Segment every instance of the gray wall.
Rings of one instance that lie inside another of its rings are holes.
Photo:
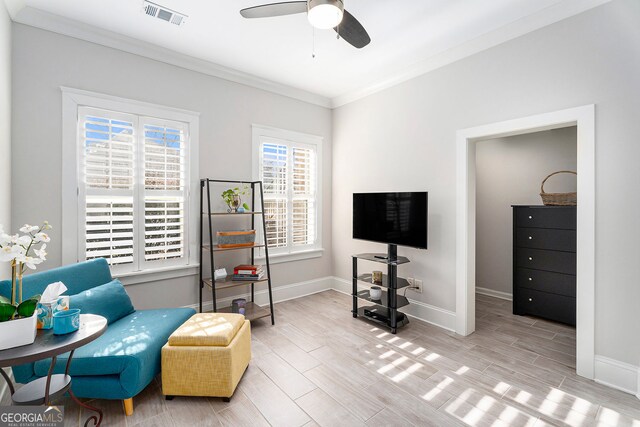
[[[0,2],[0,224],[4,226],[5,232],[12,233],[11,220],[11,21],[5,6],[4,2]],[[0,263],[0,278],[10,277],[10,268],[9,263]]]
[[[541,205],[541,199],[539,195],[541,181],[550,173],[561,170],[576,170],[577,156],[577,140],[576,127],[567,128],[510,137],[483,141],[476,143],[476,286],[512,295],[512,204]],[[562,174],[551,177],[545,185],[545,192],[565,192],[576,191],[576,177],[569,174]]]
[[[330,251],[331,245],[331,132],[332,120],[330,110],[278,95],[109,48],[16,23],[13,27],[13,202],[12,217],[14,223],[50,221],[54,228],[51,233],[52,241],[48,248],[49,258],[42,268],[51,268],[61,264],[61,114],[61,85],[200,112],[200,176],[222,179],[251,179],[251,124],[255,123],[324,136],[323,199],[323,244],[326,250],[322,258],[275,265],[272,274],[276,286],[309,280],[332,275]],[[128,286],[127,290],[138,308],[189,305],[197,302],[197,275],[183,278]]]
[[[588,104],[596,103],[596,353],[637,366],[640,352],[640,317],[638,313],[640,265],[639,225],[640,199],[637,195],[640,172],[637,163],[640,156],[640,119],[640,0],[616,0],[606,4],[334,110],[333,167],[334,244],[333,249],[335,275],[346,280],[350,277],[350,254],[368,250],[383,250],[382,246],[353,241],[351,237],[351,199],[353,191],[429,190],[429,251],[401,249],[412,261],[403,271],[424,280],[424,294],[411,297],[447,310],[455,311],[456,198],[456,155],[455,138],[456,130]]]

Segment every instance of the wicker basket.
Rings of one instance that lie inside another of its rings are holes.
[[[541,191],[540,195],[542,199],[544,205],[549,206],[576,206],[577,202],[577,192],[561,193],[546,193],[544,190],[544,185],[549,178],[557,174],[566,173],[577,175],[577,173],[573,171],[558,171],[548,175],[542,182],[541,187]]]

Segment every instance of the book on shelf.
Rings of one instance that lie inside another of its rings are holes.
[[[239,265],[235,267],[234,268],[234,276],[235,274],[244,275],[257,275],[263,272],[263,267],[260,265]]]
[[[251,275],[243,275],[235,274],[232,276],[232,280],[237,281],[243,281],[260,280],[264,278],[265,277],[264,273],[259,273],[261,274]]]

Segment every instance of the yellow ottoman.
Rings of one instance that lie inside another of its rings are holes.
[[[199,396],[222,397],[228,400],[233,394],[251,359],[251,340],[250,323],[242,314],[220,313],[200,313],[193,316],[176,330],[162,349],[162,383],[163,393],[169,400],[176,396]]]

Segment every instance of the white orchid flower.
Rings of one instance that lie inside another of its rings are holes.
[[[48,221],[44,221],[42,229],[44,230],[48,230],[53,228],[52,227],[49,223]]]
[[[34,243],[44,242],[46,243],[50,242],[50,237],[48,234],[41,232],[37,233],[36,233],[34,237],[35,238]]]
[[[31,233],[35,231],[39,230],[39,226],[34,226],[27,224],[26,224],[18,230],[21,232],[27,234],[27,233]]]
[[[34,249],[35,254],[43,261],[47,260],[46,259],[47,254],[46,249],[45,251],[47,245],[45,244],[43,244],[40,249]]]
[[[16,257],[16,261],[24,264],[29,268],[33,270],[37,269],[36,268],[36,265],[42,263],[43,261],[42,259],[36,258],[29,256],[23,255],[19,255]]]
[[[0,249],[0,261],[4,262],[13,261],[13,259],[15,259],[17,254],[13,251],[13,247],[11,246],[6,246],[1,248]]]
[[[32,240],[31,236],[21,236],[17,238],[16,242],[17,244],[25,247],[31,244]]]
[[[7,234],[2,231],[1,233],[0,231],[0,245],[5,245],[9,243],[11,243],[12,239],[10,235]]]
[[[11,248],[13,253],[17,255],[15,256],[22,255],[26,255],[26,248],[25,248],[20,245],[13,245]]]

